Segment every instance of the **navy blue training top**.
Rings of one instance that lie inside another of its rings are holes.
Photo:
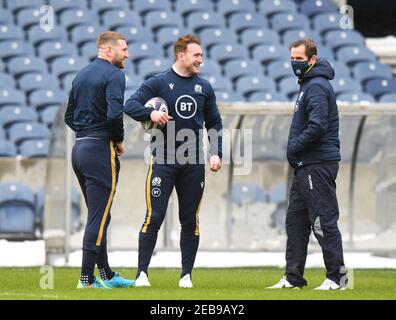
[[[222,120],[217,105],[214,90],[208,81],[196,75],[188,77],[184,77],[176,73],[171,67],[164,72],[148,78],[126,102],[124,107],[125,113],[137,121],[141,121],[148,120],[153,109],[144,107],[144,104],[150,99],[154,97],[160,97],[166,101],[168,108],[168,114],[174,118],[161,130],[164,135],[164,141],[156,145],[156,152],[155,156],[158,157],[160,148],[165,156],[174,156],[174,154],[170,149],[170,144],[174,145],[176,152],[180,152],[181,144],[185,147],[184,153],[194,150],[193,154],[186,155],[196,159],[202,155],[202,137],[204,123],[209,134],[210,148],[210,154],[222,156],[222,140],[221,136],[222,124]],[[169,132],[173,126],[174,129],[175,139],[169,137],[174,132]],[[188,133],[194,133],[193,137]],[[153,148],[153,138],[151,145]]]
[[[89,136],[110,139],[117,143],[122,142],[124,137],[123,118],[123,108],[125,84],[125,75],[121,70],[108,61],[97,57],[94,61],[80,71],[73,81],[65,116],[65,122],[75,132],[77,137],[84,137]]]

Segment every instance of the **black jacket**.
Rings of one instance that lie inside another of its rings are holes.
[[[334,78],[334,70],[326,60],[322,59],[318,59],[315,65],[299,80],[300,86],[300,91],[295,106],[295,110],[290,129],[289,134],[287,150],[287,157],[290,164],[294,168],[309,164],[333,161],[340,161],[339,123],[339,119],[335,93],[329,81]]]

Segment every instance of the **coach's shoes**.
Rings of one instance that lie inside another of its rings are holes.
[[[146,273],[142,271],[141,271],[138,277],[135,282],[135,286],[138,287],[149,287],[151,286]]]
[[[182,288],[192,288],[193,286],[191,279],[191,278],[190,274],[187,274],[179,280],[179,287]]]
[[[326,278],[324,282],[319,286],[313,289],[316,290],[345,290],[345,287],[343,286],[341,286],[332,280]]]
[[[103,281],[103,280],[96,278],[94,282],[92,284],[86,285],[81,282],[81,280],[79,280],[77,287],[77,289],[111,289],[111,288],[106,286]]]
[[[283,277],[278,283],[272,286],[268,287],[265,288],[268,289],[281,289],[285,288],[290,289],[301,289],[300,287],[292,285],[286,278],[287,277]]]
[[[131,287],[135,285],[135,281],[134,280],[124,279],[117,271],[110,280],[103,280],[104,285],[110,288],[122,288]]]

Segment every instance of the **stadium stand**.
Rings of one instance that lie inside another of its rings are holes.
[[[330,0],[315,1],[271,0],[262,1],[212,0],[144,0],[140,1],[120,0],[106,1],[49,0],[45,1],[16,0],[0,2],[0,106],[2,122],[6,123],[0,138],[12,143],[15,138],[11,131],[15,107],[32,112],[30,120],[49,128],[60,105],[66,101],[75,74],[97,55],[96,38],[100,32],[110,29],[126,34],[131,58],[126,67],[128,97],[139,86],[141,81],[170,65],[173,60],[172,44],[181,33],[196,32],[202,40],[204,52],[204,63],[202,73],[214,86],[219,101],[281,101],[293,99],[298,91],[289,62],[289,47],[291,42],[302,37],[310,37],[318,43],[319,55],[328,59],[336,71],[336,77],[333,83],[339,101],[395,102],[396,81],[390,67],[381,63],[372,51],[365,46],[365,38],[357,31],[340,29],[338,7]],[[40,27],[40,6],[46,4],[51,5],[55,12],[54,29],[48,30]],[[20,148],[14,147],[8,154],[20,153]]]

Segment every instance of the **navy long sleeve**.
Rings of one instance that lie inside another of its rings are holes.
[[[65,116],[65,122],[72,130],[76,132],[77,137],[90,135],[99,137],[108,138],[117,143],[122,142],[124,137],[123,116],[123,108],[125,85],[125,77],[122,71],[108,61],[103,59],[98,58],[80,71],[73,81]]]
[[[190,77],[184,77],[179,75],[171,68],[166,71],[151,77],[145,81],[131,97],[125,102],[125,113],[137,121],[143,121],[149,119],[152,109],[143,106],[150,99],[154,97],[160,97],[166,101],[169,115],[174,119],[170,122],[175,126],[176,140],[171,142],[178,148],[185,143],[196,144],[197,157],[202,150],[200,149],[202,145],[201,140],[202,136],[200,131],[204,126],[214,134],[210,138],[210,153],[222,156],[222,140],[221,136],[222,128],[222,120],[216,102],[216,98],[212,87],[209,82],[195,75]],[[184,129],[190,129],[194,134],[196,140],[192,141],[187,139],[182,141],[178,139],[178,133],[182,134]],[[164,149],[168,148],[167,129],[169,125],[161,129],[165,136],[164,143]]]

